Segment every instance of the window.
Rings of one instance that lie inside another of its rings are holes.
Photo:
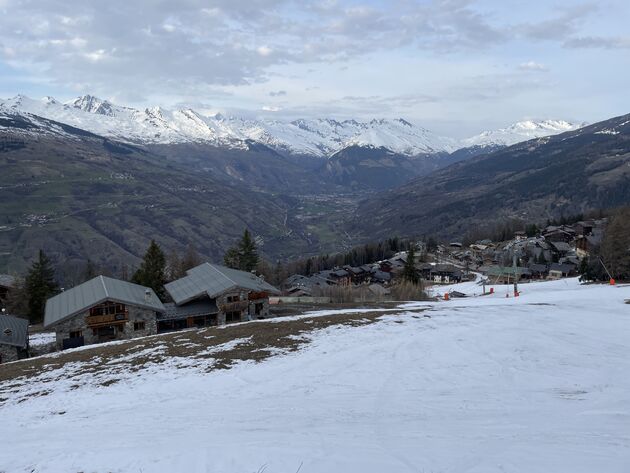
[[[226,323],[235,322],[239,322],[241,319],[241,312],[239,311],[233,311],[229,312],[226,312]]]
[[[234,295],[232,296],[227,296],[227,303],[236,302],[240,300],[240,296],[238,295]]]
[[[69,334],[69,338],[79,338],[83,336],[82,331],[78,330],[79,331],[70,331]]]
[[[141,322],[134,322],[134,331],[145,330],[145,322],[143,321],[139,321]]]

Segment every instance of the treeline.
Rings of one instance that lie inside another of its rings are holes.
[[[331,254],[325,254],[296,260],[283,264],[278,262],[279,268],[275,271],[287,275],[278,282],[280,282],[290,275],[297,274],[308,276],[323,270],[329,270],[337,267],[350,266],[359,266],[390,258],[399,252],[409,250],[411,243],[419,241],[418,239],[413,239],[395,237],[384,240],[356,246],[346,252]],[[428,251],[431,251],[437,247],[437,242],[433,237],[424,239]]]
[[[630,280],[630,207],[624,207],[610,213],[609,220],[600,247],[592,249],[587,257],[582,259],[579,269],[582,279],[586,281],[605,281],[609,278],[626,281]]]

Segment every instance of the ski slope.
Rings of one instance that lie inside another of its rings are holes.
[[[482,288],[471,282],[437,290],[456,289],[472,296],[447,302],[402,304],[399,311],[384,311],[378,322],[358,327],[336,326],[310,333],[311,343],[297,352],[276,355],[260,363],[242,363],[228,370],[203,373],[193,364],[169,363],[125,376],[122,381],[107,387],[93,385],[88,372],[78,388],[59,380],[46,395],[18,402],[19,392],[10,392],[0,411],[0,472],[239,472],[243,473],[422,472],[627,473],[630,469],[630,308],[623,300],[630,298],[630,287],[582,286],[574,279],[521,285],[521,297],[506,297],[506,286],[497,286],[495,295],[474,297]],[[31,383],[15,390],[39,389]],[[426,306],[426,312],[410,311]]]

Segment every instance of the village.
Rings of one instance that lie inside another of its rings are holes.
[[[153,288],[108,276],[100,275],[47,299],[43,324],[33,327],[27,320],[8,313],[5,305],[16,279],[9,275],[0,275],[0,363],[10,362],[53,351],[70,349],[93,344],[143,337],[172,331],[210,327],[290,315],[304,307],[323,308],[343,304],[347,307],[361,307],[368,303],[428,299],[427,287],[435,286],[433,293],[444,299],[466,296],[455,289],[442,293],[438,287],[474,280],[485,292],[486,285],[514,285],[514,291],[507,290],[506,295],[518,296],[518,284],[572,277],[584,272],[584,264],[590,253],[601,244],[608,219],[578,221],[570,225],[550,225],[529,237],[525,231],[517,231],[509,241],[495,242],[487,239],[464,245],[459,242],[439,243],[430,248],[425,241],[411,241],[408,250],[396,252],[391,258],[357,266],[346,265],[305,275],[292,274],[275,287],[254,271],[245,271],[206,262],[189,269],[179,278],[164,284],[161,298]]]

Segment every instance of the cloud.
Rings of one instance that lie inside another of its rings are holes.
[[[564,44],[565,47],[579,49],[630,49],[630,37],[597,37],[589,36],[587,37],[577,37],[567,40]]]
[[[287,94],[288,93],[284,90],[279,90],[277,91],[273,91],[269,92],[269,96],[274,97],[286,96]]]
[[[533,61],[527,61],[529,62],[521,63],[518,68],[523,71],[543,72],[548,71],[548,68],[543,64]]]

